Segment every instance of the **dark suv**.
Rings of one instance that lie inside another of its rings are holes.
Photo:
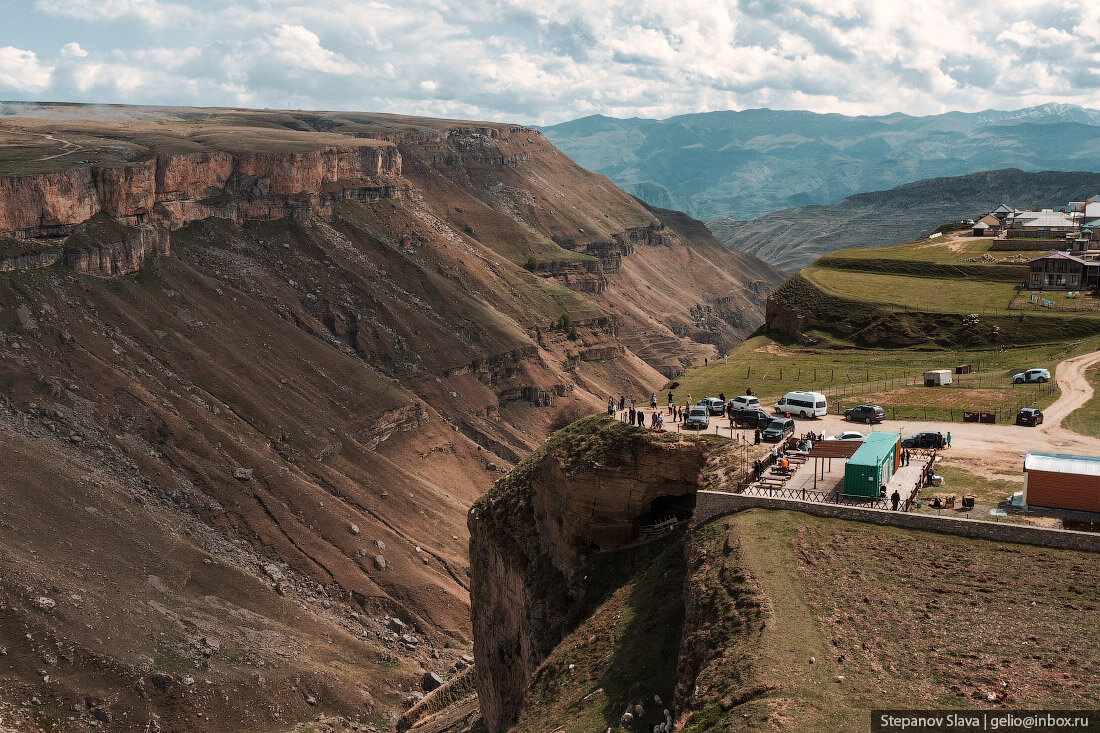
[[[855,422],[861,422],[869,425],[873,423],[878,423],[883,421],[885,417],[885,411],[881,406],[875,405],[861,405],[845,410],[844,415],[845,420],[849,420]]]
[[[762,440],[769,442],[779,442],[788,436],[793,434],[795,429],[795,424],[793,419],[789,418],[772,418],[770,423],[762,432]]]
[[[946,439],[940,432],[921,432],[912,436],[906,437],[901,440],[901,447],[906,448],[914,449],[921,448],[929,448],[938,450],[944,448],[946,444]]]
[[[1034,427],[1043,423],[1043,413],[1039,410],[1035,408],[1021,408],[1018,412],[1016,419],[1016,424]]]
[[[731,418],[736,425],[746,427],[763,428],[770,424],[773,417],[763,410],[754,408],[736,409],[731,412]]]

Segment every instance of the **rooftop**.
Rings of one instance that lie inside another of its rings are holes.
[[[1028,452],[1024,456],[1024,471],[1033,470],[1094,476],[1100,476],[1100,457],[1082,456],[1076,455],[1036,452]]]

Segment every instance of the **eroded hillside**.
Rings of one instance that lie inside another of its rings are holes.
[[[3,723],[160,730],[280,730],[323,714],[387,728],[414,699],[426,672],[446,678],[468,665],[470,642],[466,510],[495,478],[539,444],[562,414],[594,410],[613,392],[645,397],[671,373],[748,333],[763,321],[763,297],[778,276],[755,258],[728,251],[664,212],[652,213],[599,177],[581,170],[527,128],[364,115],[173,110],[119,124],[24,117],[0,120],[0,431],[6,451],[0,512],[0,641],[11,669],[0,680]]]

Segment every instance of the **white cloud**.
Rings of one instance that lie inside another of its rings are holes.
[[[171,22],[178,22],[192,12],[185,6],[172,3],[160,3],[156,0],[35,0],[34,9],[51,15],[86,21],[112,21],[129,18],[137,19],[155,25],[165,25]]]
[[[88,52],[81,47],[78,43],[71,42],[64,45],[61,49],[60,53],[62,57],[73,58],[82,58],[88,56]]]
[[[919,6],[868,0],[604,0],[388,0],[228,0],[8,0],[18,6],[7,17],[11,36],[29,39],[0,59],[0,97],[39,94],[82,101],[362,109],[549,123],[592,113],[665,117],[686,112],[766,106],[866,114],[900,111],[912,114],[1013,107],[1055,101],[1100,107],[1099,5],[1078,0],[927,0]],[[66,46],[47,45],[56,17],[65,18]]]
[[[282,24],[269,38],[269,42],[275,50],[277,58],[299,69],[334,74],[350,74],[356,71],[356,67],[340,55],[322,47],[319,36],[302,26]]]
[[[39,94],[48,88],[54,67],[40,63],[35,52],[7,46],[0,48],[0,89],[9,88],[21,93]]]

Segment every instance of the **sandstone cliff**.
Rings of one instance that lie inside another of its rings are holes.
[[[706,456],[702,443],[682,443],[650,437],[645,432],[602,417],[583,420],[556,434],[483,497],[470,512],[471,606],[474,630],[477,685],[483,718],[491,731],[506,731],[521,711],[532,675],[539,664],[567,630],[568,616],[585,592],[585,569],[592,556],[638,542],[643,525],[672,517],[688,518],[693,508],[698,475]]]

